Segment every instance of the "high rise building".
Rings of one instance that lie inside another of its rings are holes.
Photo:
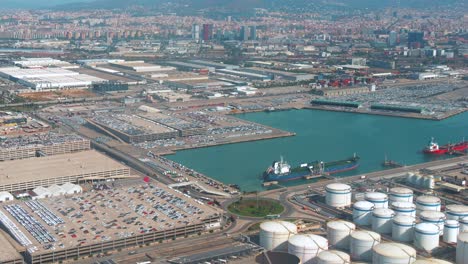
[[[250,40],[256,40],[257,38],[256,26],[250,26]]]
[[[192,36],[192,40],[195,40],[197,43],[200,39],[200,26],[198,24],[194,24],[193,23],[191,32]]]
[[[247,41],[248,39],[248,30],[247,26],[241,26],[240,33],[240,40],[243,41]]]
[[[213,33],[213,24],[203,24],[203,41],[208,41],[212,39]]]
[[[392,30],[389,34],[388,42],[389,46],[395,46],[397,44],[398,36],[397,32],[393,31]]]
[[[408,46],[409,48],[413,48],[415,49],[424,47],[424,33],[422,32],[409,32],[408,35]]]

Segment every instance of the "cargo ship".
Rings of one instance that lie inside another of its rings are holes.
[[[436,155],[449,154],[455,152],[463,152],[467,150],[468,150],[468,141],[464,140],[458,143],[452,144],[448,144],[441,146],[436,142],[435,143],[434,138],[431,138],[431,140],[428,144],[423,150],[423,153],[430,154],[438,154]]]
[[[355,155],[348,159],[336,161],[326,162],[320,161],[316,161],[309,163],[303,163],[298,166],[293,168],[281,157],[280,161],[274,161],[272,165],[264,173],[263,178],[264,182],[278,182],[294,180],[305,178],[309,176],[316,176],[333,174],[341,172],[349,171],[355,169],[359,166],[359,157]]]

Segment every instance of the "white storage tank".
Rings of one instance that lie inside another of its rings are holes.
[[[337,221],[329,221],[327,224],[327,237],[329,244],[335,248],[340,249],[349,249],[350,239],[350,235],[356,228],[355,224],[347,221],[339,220]]]
[[[457,241],[457,237],[459,233],[459,224],[457,220],[446,220],[444,226],[443,237],[443,241],[447,243],[456,243]]]
[[[344,252],[335,250],[327,250],[319,253],[317,257],[315,259],[315,263],[318,264],[347,264],[351,263],[350,256],[350,255]]]
[[[447,219],[455,220],[459,220],[459,218],[462,218],[468,216],[468,205],[465,205],[453,204],[451,205],[447,205],[446,207],[446,211]]]
[[[276,251],[274,250],[283,251],[287,251],[287,243],[288,239],[297,233],[297,228],[295,224],[289,222],[283,221],[269,221],[263,222],[260,226],[260,235],[259,233],[260,241],[260,245],[267,250]]]
[[[456,264],[468,264],[468,232],[464,232],[459,234],[457,239],[456,256]]]
[[[390,234],[392,231],[392,219],[394,215],[394,211],[390,209],[386,208],[377,208],[373,210],[372,215],[372,230],[379,233],[384,234]]]
[[[415,218],[411,216],[398,215],[400,216],[394,216],[392,223],[392,236],[393,240],[401,242],[409,242],[413,241],[414,235]]]
[[[391,188],[389,194],[389,200],[390,204],[394,202],[413,202],[413,192],[411,189],[400,187],[394,187],[396,188]]]
[[[422,249],[426,251],[431,251],[437,247],[438,247],[439,243],[439,227],[433,224],[429,223],[420,223],[415,225],[415,231],[414,244],[418,249]]]
[[[422,175],[416,174],[413,179],[413,184],[417,186],[421,186],[423,185],[424,177]]]
[[[468,216],[464,217],[459,219],[460,227],[460,233],[464,232],[468,232]]]
[[[389,263],[394,264],[410,264],[416,261],[416,256],[417,254],[415,249],[409,246],[403,244],[397,243],[382,243],[373,247],[373,257],[372,264],[385,264]]]
[[[350,206],[351,204],[351,197],[352,195],[351,190],[351,186],[350,186],[346,184],[338,183],[331,183],[333,184],[329,184],[325,187],[326,195],[326,204],[333,207],[343,207]]]
[[[412,184],[414,183],[414,178],[415,174],[411,172],[408,172],[406,178],[406,182]]]
[[[295,235],[291,237],[288,241],[288,253],[292,254],[300,258],[303,264],[312,264],[314,259],[320,252],[328,249],[328,243],[326,238],[317,235],[309,234],[299,235]]]
[[[372,261],[372,248],[378,244],[379,244],[381,240],[381,236],[377,233],[371,231],[363,230],[359,230],[361,231],[356,231],[351,234],[351,238],[350,249],[351,257],[353,260],[364,261]]]
[[[416,198],[416,206],[417,212],[418,214],[423,211],[440,211],[441,209],[441,202],[440,198],[433,196],[423,195]]]
[[[433,211],[422,211],[420,214],[419,219],[420,217],[421,222],[425,223],[429,223],[434,224],[438,227],[440,231],[439,234],[442,235],[443,233],[444,224],[446,219],[446,217],[444,213],[443,212]]]
[[[424,176],[423,186],[424,188],[429,189],[433,189],[435,185],[435,181],[434,176],[430,175],[425,177]]]
[[[355,224],[365,226],[371,225],[371,221],[372,211],[374,208],[374,204],[370,202],[366,201],[359,201],[353,204],[353,220]]]
[[[365,200],[373,203],[375,208],[387,208],[388,206],[388,197],[386,194],[378,192],[369,192],[365,194]]]
[[[445,260],[430,258],[432,259],[421,259],[417,260],[412,264],[453,264],[452,262],[446,261]]]
[[[396,216],[397,215],[406,215],[415,217],[416,215],[416,205],[411,202],[395,202],[391,204],[391,209],[394,210]]]

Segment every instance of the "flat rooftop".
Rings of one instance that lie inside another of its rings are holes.
[[[128,135],[133,135],[131,136],[159,133],[173,132],[174,130],[170,128],[160,124],[142,118],[134,115],[118,114],[104,114],[102,115],[97,115],[93,120],[101,124]]]
[[[76,134],[69,134],[47,133],[41,133],[43,134],[25,135],[14,137],[9,137],[2,141],[0,141],[0,151],[7,150],[19,149],[24,148],[28,148],[44,146],[49,146],[58,144],[62,144],[70,142],[83,141],[88,141],[80,136]]]
[[[89,174],[104,171],[123,169],[129,169],[126,166],[94,150],[90,150],[69,154],[64,154],[35,158],[30,158],[19,160],[15,160],[0,162],[0,185],[5,185],[14,184],[31,181],[37,181],[46,179],[85,174]]]
[[[2,245],[0,248],[0,263],[11,261],[18,259],[22,259],[22,258],[18,251],[11,243],[10,238],[7,237],[8,235],[2,231],[0,231],[0,244]]]
[[[37,213],[31,209],[30,202],[24,201],[15,201],[4,204],[8,206],[19,206],[24,210],[26,215],[33,217],[52,237],[55,242],[40,242],[26,230],[24,226],[20,223],[2,206],[0,211],[9,218],[29,240],[31,244],[27,245],[29,252],[33,251],[37,254],[87,245],[110,241],[156,231],[168,230],[189,225],[202,223],[203,220],[222,213],[220,211],[181,193],[171,189],[164,185],[153,181],[146,183],[141,180],[131,180],[124,183],[116,182],[112,184],[102,184],[93,187],[89,186],[89,190],[79,194],[41,199],[34,201],[36,208],[38,204],[42,211],[47,211],[56,216],[60,219],[49,226]]]

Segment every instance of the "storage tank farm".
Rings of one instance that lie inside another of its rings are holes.
[[[387,194],[379,192],[367,192],[369,193],[365,193],[364,199],[367,201],[371,202],[374,204],[374,208],[388,208],[388,198]]]
[[[468,264],[468,232],[464,232],[459,234],[457,239],[456,252],[456,264]]]
[[[440,198],[433,196],[423,195],[416,198],[416,206],[417,214],[418,214],[423,211],[440,211],[441,209],[441,202]]]
[[[431,251],[437,247],[439,246],[439,232],[440,234],[439,228],[437,225],[429,223],[420,223],[415,225],[415,229],[414,244],[416,248],[421,249],[427,251]]]
[[[459,233],[459,222],[456,220],[446,220],[444,224],[443,239],[444,242],[449,243],[456,243],[457,241],[457,237]]]
[[[372,212],[374,208],[374,204],[368,201],[358,201],[353,204],[353,221],[358,225],[364,226],[368,226],[372,224],[371,223]]]
[[[416,215],[416,205],[411,202],[395,202],[391,204],[391,209],[394,210],[396,216],[397,215],[406,215],[415,217]]]
[[[388,208],[375,208],[372,213],[372,230],[378,233],[383,234],[391,234],[392,232],[392,218],[394,217],[395,213],[394,211]]]
[[[464,217],[459,219],[460,229],[460,233],[467,232],[468,232],[468,216],[466,216]]]
[[[315,263],[318,264],[347,264],[351,263],[351,259],[350,255],[344,252],[335,250],[327,250],[319,253],[315,259]]]
[[[351,204],[352,193],[351,190],[351,186],[347,185],[348,184],[336,183],[332,183],[327,185],[326,185],[325,189],[326,193],[326,204],[333,207],[343,207],[350,206]]]
[[[348,250],[350,242],[350,234],[356,229],[356,225],[347,221],[340,220],[336,221],[331,221],[327,222],[327,235],[328,241],[330,245],[337,249],[344,249]]]
[[[414,228],[416,221],[415,217],[404,215],[394,216],[392,223],[392,239],[396,241],[409,243],[409,242],[413,241],[414,235]]]
[[[350,245],[350,252],[352,260],[363,261],[372,261],[372,248],[381,242],[381,235],[377,233],[371,231],[363,230],[359,230],[361,231],[356,231],[351,234]]]
[[[393,187],[395,188],[391,188],[389,192],[389,203],[391,204],[394,202],[413,202],[413,195],[414,195],[412,190],[407,188],[401,187]]]
[[[411,247],[404,244],[396,243],[380,243],[372,248],[373,253],[372,262],[374,264],[385,264],[389,263],[396,264],[402,264],[413,263],[416,259],[417,254],[415,249]]]
[[[467,217],[468,215],[468,205],[452,204],[446,206],[446,211],[447,219],[455,220],[459,220],[461,218]]]
[[[259,235],[260,245],[267,250],[278,251],[287,251],[288,245],[288,239],[296,234],[297,234],[297,226],[292,223],[284,221],[269,221],[263,222],[260,226],[260,233]]]
[[[431,258],[433,259],[421,259],[417,260],[412,264],[453,264],[452,262],[446,261],[445,260],[437,259]]]
[[[300,258],[303,264],[313,264],[316,257],[320,252],[328,249],[328,243],[327,239],[321,236],[312,234],[299,234],[291,237],[288,241],[288,253],[292,254]]]
[[[443,212],[433,211],[422,211],[419,216],[420,221],[423,223],[429,223],[434,224],[438,227],[440,236],[441,235],[443,235],[443,231],[444,225],[446,218],[445,214]]]

